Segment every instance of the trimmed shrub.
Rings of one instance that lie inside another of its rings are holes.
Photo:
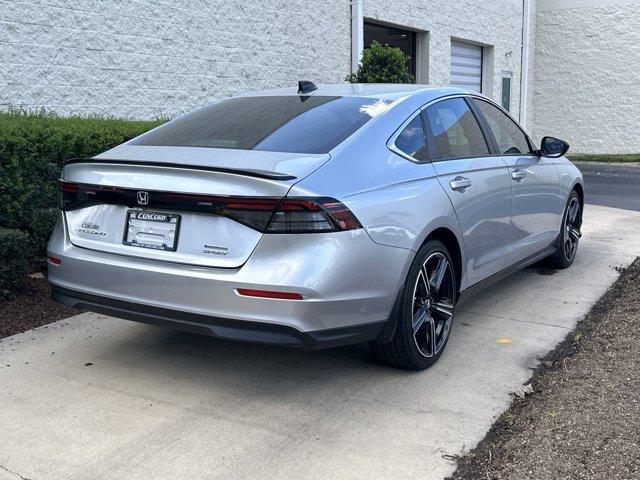
[[[356,73],[348,74],[345,80],[351,83],[412,83],[414,78],[409,69],[409,56],[404,53],[401,49],[382,44],[374,40],[369,48],[364,49],[359,67]]]
[[[31,239],[31,246],[36,258],[36,263],[43,263],[46,259],[46,248],[54,226],[58,217],[59,212],[57,208],[44,208],[35,210],[32,219],[31,225],[28,233]]]
[[[42,112],[31,113],[17,110],[11,110],[7,112],[0,112],[0,227],[9,228],[16,228],[33,233],[32,225],[39,210],[57,207],[57,181],[63,163],[70,158],[93,156],[128,140],[160,124],[163,120],[147,121],[137,121],[92,117],[62,117]]]
[[[28,265],[29,238],[27,234],[15,229],[6,229],[0,228],[0,300],[8,298],[13,290],[22,282],[24,277],[27,273]]]
[[[93,117],[63,117],[43,112],[27,112],[19,110],[10,110],[0,113],[0,228],[21,230],[28,233],[31,239],[21,245],[23,249],[31,247],[31,263],[35,265],[46,257],[46,245],[54,223],[58,199],[57,182],[64,162],[70,158],[90,157],[116,146],[161,124],[165,120],[140,121]]]

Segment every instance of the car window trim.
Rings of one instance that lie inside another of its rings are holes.
[[[421,108],[420,113],[422,121],[426,139],[427,145],[427,150],[429,154],[429,160],[431,163],[439,161],[441,157],[441,153],[436,141],[435,137],[431,133],[431,126],[425,108]]]
[[[477,109],[478,113],[486,124],[489,133],[496,148],[497,154],[501,156],[531,156],[536,157],[531,138],[529,136],[519,124],[511,115],[511,114],[498,104],[483,97],[471,95],[469,97],[470,103],[473,103],[475,109]],[[496,139],[484,115],[477,104],[478,101],[483,101],[495,107],[507,116],[507,117],[521,132],[524,136],[530,151],[526,153],[511,154],[505,153],[501,153]]]
[[[428,147],[431,143],[437,150],[437,156],[430,156],[430,162],[450,161],[465,159],[486,158],[494,156],[500,156],[492,152],[492,140],[487,137],[487,133],[484,131],[482,121],[479,119],[474,110],[469,104],[467,98],[472,95],[466,94],[455,94],[433,100],[422,106],[420,110],[423,112],[423,121],[425,125],[425,132],[427,136],[427,141]],[[462,98],[476,120],[483,136],[488,152],[484,155],[478,155],[458,157],[443,157],[436,143],[426,110],[430,107],[445,100],[455,99],[456,98]]]
[[[391,151],[413,163],[420,164],[468,159],[513,156],[538,158],[533,147],[533,142],[531,138],[528,134],[512,116],[509,112],[488,98],[471,93],[458,93],[437,98],[432,100],[421,106],[418,110],[414,112],[399,126],[389,138],[387,142],[387,146]],[[461,157],[441,157],[441,154],[433,136],[426,112],[427,108],[440,102],[454,98],[463,98],[467,104],[472,103],[469,107],[476,118],[485,139],[489,152],[487,155],[480,155]],[[487,125],[488,132],[485,132],[483,126],[486,120],[473,101],[477,100],[486,102],[494,106],[504,112],[516,125],[525,136],[531,150],[531,152],[524,154],[501,154],[498,149],[496,140],[491,130]],[[417,114],[421,114],[426,145],[427,157],[426,161],[421,161],[403,152],[395,146],[395,141],[404,128],[410,123]],[[486,139],[488,133],[490,140]],[[478,114],[475,113],[477,108]],[[477,117],[479,115],[482,120]]]
[[[499,146],[495,137],[485,116],[481,112],[474,100],[470,97],[466,97],[465,100],[468,106],[473,113],[482,131],[490,153],[492,155],[500,155]]]
[[[431,153],[428,142],[427,134],[422,117],[421,118],[421,122],[427,157],[425,160],[420,160],[402,151],[395,143],[397,139],[404,130],[416,117],[422,113],[422,109],[420,107],[410,115],[396,130],[387,141],[387,148],[398,155],[416,164],[423,164],[431,162]]]

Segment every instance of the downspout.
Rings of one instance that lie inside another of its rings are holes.
[[[352,37],[351,46],[351,70],[354,74],[358,68],[364,46],[363,15],[363,0],[351,0],[351,33]]]
[[[527,128],[528,95],[529,73],[529,58],[530,36],[531,0],[523,0],[523,18],[522,35],[521,68],[520,108],[520,124],[525,128]]]

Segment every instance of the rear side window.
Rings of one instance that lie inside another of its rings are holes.
[[[531,153],[531,149],[526,136],[513,120],[502,111],[490,103],[480,100],[474,100],[476,104],[485,118],[496,140],[501,154],[509,155],[526,154]]]
[[[396,139],[394,143],[397,149],[418,161],[426,161],[427,157],[425,136],[420,113],[413,118],[401,132]]]
[[[489,148],[474,115],[463,98],[454,98],[445,100],[429,106],[426,110],[429,126],[438,148],[442,159],[451,158],[459,158],[484,156],[489,154]]]
[[[386,110],[388,103],[379,99],[357,97],[313,96],[258,96],[232,98],[202,108],[183,116],[133,140],[131,145],[203,147],[303,153],[326,153],[351,135],[370,119]]]

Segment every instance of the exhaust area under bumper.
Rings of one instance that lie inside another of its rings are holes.
[[[350,344],[364,342],[376,339],[387,325],[386,321],[320,330],[303,332],[286,325],[235,320],[151,306],[84,293],[52,285],[51,297],[57,302],[80,309],[143,323],[167,327],[199,334],[209,335],[221,339],[300,348],[309,350],[335,347]]]

